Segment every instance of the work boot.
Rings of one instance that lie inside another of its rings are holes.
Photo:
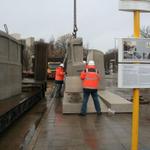
[[[102,112],[97,112],[98,117],[99,116],[102,115]]]
[[[80,113],[79,116],[86,116],[86,114],[84,113]]]

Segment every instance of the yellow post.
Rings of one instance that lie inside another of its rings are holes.
[[[135,38],[139,38],[140,36],[140,11],[134,11],[134,36]]]
[[[132,143],[131,150],[138,150],[138,138],[139,122],[139,93],[140,93],[139,89],[133,89],[133,108],[132,123]],[[135,11],[134,14],[134,36],[135,38],[139,38],[140,34],[140,11]]]

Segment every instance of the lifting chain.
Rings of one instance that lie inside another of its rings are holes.
[[[76,9],[77,11],[76,6],[76,0],[74,0],[74,22],[73,33],[72,34],[75,39],[77,36],[77,30],[78,32],[77,23],[77,18],[76,11],[77,13]]]

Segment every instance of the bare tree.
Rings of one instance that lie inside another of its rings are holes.
[[[56,42],[55,41],[55,45],[56,49],[57,49],[61,50],[65,52],[66,50],[66,44],[67,40],[72,38],[72,34],[66,34],[58,38]]]
[[[50,57],[54,57],[55,55],[55,39],[53,38],[51,38],[49,43],[48,50],[48,55],[49,59]]]
[[[150,38],[150,26],[146,26],[148,27],[145,26],[143,28],[142,26],[141,32],[141,36],[144,38]]]
[[[55,39],[53,35],[52,35],[49,41],[50,44],[53,44],[55,41]]]
[[[52,49],[52,52],[55,48],[54,49],[55,45],[55,39],[53,38],[51,38],[49,42],[49,50],[51,51]]]

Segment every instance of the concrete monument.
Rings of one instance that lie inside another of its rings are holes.
[[[81,106],[82,104],[83,95],[82,90],[82,82],[80,78],[80,72],[84,69],[83,56],[83,52],[82,39],[78,38],[76,39],[72,39],[68,42],[67,53],[68,57],[67,64],[67,76],[65,82],[65,90],[63,100],[63,112],[64,114],[69,113],[80,113]],[[104,63],[104,54],[101,52],[97,50],[90,50],[88,55],[87,60],[94,60],[98,70],[100,71],[102,78],[101,82],[100,83],[100,87],[98,92],[100,97],[101,97],[100,103],[102,112],[108,112],[109,109],[113,109],[116,112],[131,112],[132,110],[131,103],[117,95],[113,94],[112,93],[105,90],[105,82]],[[91,95],[87,106],[87,112],[91,113],[95,112],[95,110],[92,98],[91,99]]]

